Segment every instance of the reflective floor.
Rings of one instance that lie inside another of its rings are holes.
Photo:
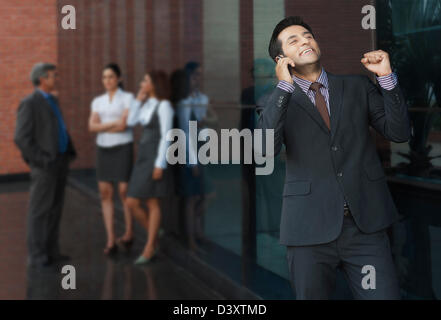
[[[25,243],[26,225],[26,211],[28,200],[28,183],[16,182],[0,184],[0,299],[216,299],[221,298],[195,278],[161,254],[151,265],[144,267],[135,267],[132,263],[143,248],[140,238],[129,253],[121,252],[111,259],[103,256],[102,251],[105,244],[105,235],[99,206],[89,198],[71,187],[67,187],[66,200],[62,219],[60,244],[63,253],[70,255],[72,259],[66,263],[75,267],[76,273],[76,290],[64,290],[61,285],[63,275],[61,271],[49,272],[35,272],[26,268],[26,256],[27,252]],[[123,232],[117,225],[117,236]]]
[[[270,218],[269,213],[257,215],[256,237],[257,257],[253,259],[247,259],[243,255],[241,244],[242,202],[238,169],[231,166],[219,166],[209,171],[216,194],[207,206],[205,217],[205,236],[210,241],[203,246],[203,251],[198,256],[209,265],[226,275],[235,282],[249,289],[264,299],[295,299],[287,275],[287,265],[283,247],[278,242],[278,223],[274,213]],[[441,198],[439,189],[432,190],[401,181],[388,184],[402,219],[388,230],[393,256],[400,282],[402,299],[441,299]],[[352,295],[342,273],[338,272],[334,299],[351,299]],[[94,225],[101,235],[94,242],[100,241],[98,247],[105,244],[100,218],[94,219],[95,223],[87,222],[86,214],[80,213],[79,226],[73,229],[81,230],[81,226]],[[84,173],[78,172],[76,177],[96,193],[96,182],[88,170]],[[21,278],[16,275],[21,270],[15,257],[8,257],[11,267],[8,274],[18,282]],[[20,243],[19,237],[13,240],[17,232],[2,231],[0,235],[0,239],[9,233],[8,239]],[[16,215],[8,215],[9,225],[15,224],[15,229],[19,228]],[[15,213],[14,200],[16,192],[7,198],[11,206],[10,211]],[[125,259],[130,260],[134,257],[119,257],[120,264],[113,265],[115,270],[121,265],[126,265]],[[87,211],[99,216],[98,208],[94,212],[89,205]],[[272,202],[277,201],[276,197],[270,197],[264,201]],[[96,230],[82,230],[92,236]],[[106,270],[105,262],[96,263]],[[5,217],[0,214],[0,228]],[[178,217],[177,210],[172,212],[173,217]],[[73,210],[81,212],[85,206]],[[124,271],[115,271],[120,277]],[[96,249],[92,249],[92,253],[96,254]],[[1,258],[5,254],[0,252]],[[4,278],[0,273],[0,279]]]

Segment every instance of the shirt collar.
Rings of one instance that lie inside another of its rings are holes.
[[[293,75],[293,79],[305,93],[307,93],[312,83],[311,81],[297,77],[298,76]],[[323,85],[323,87],[328,88],[328,79],[327,74],[324,68],[322,66],[321,72],[317,80],[315,81]]]
[[[160,101],[156,98],[154,97],[150,97],[147,99],[147,103],[151,104],[152,105],[157,103]]]
[[[48,93],[38,88],[37,90],[45,97],[43,98],[47,98],[46,99],[50,97],[51,95]]]
[[[113,102],[113,99],[122,93],[122,89],[119,87],[118,86],[117,90],[116,90],[112,100]],[[110,97],[108,91],[106,94],[109,99],[110,102]]]

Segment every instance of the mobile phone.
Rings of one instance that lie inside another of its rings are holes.
[[[291,75],[293,74],[293,67],[290,65],[288,65],[288,69]],[[278,58],[284,58],[286,57],[282,54],[281,54],[277,56],[276,59],[276,64],[278,61],[277,57]]]

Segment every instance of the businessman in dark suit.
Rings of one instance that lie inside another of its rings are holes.
[[[399,299],[400,295],[388,238],[385,229],[397,220],[398,214],[387,185],[385,174],[369,132],[370,125],[388,140],[401,143],[408,141],[411,133],[407,107],[395,75],[392,71],[388,54],[380,50],[365,53],[361,61],[366,69],[376,74],[379,86],[374,85],[368,77],[359,75],[335,75],[325,71],[320,62],[321,52],[310,27],[299,17],[287,17],[275,27],[269,46],[269,54],[276,63],[276,72],[279,82],[276,88],[257,102],[258,128],[274,130],[275,154],[279,153],[283,143],[286,148],[286,168],[280,234],[280,243],[287,246],[287,257],[292,285],[298,299],[329,299],[335,286],[337,268],[341,267],[356,299]]]
[[[59,236],[59,226],[63,206],[64,192],[67,178],[69,162],[75,158],[76,153],[71,139],[69,135],[56,97],[51,94],[56,88],[57,82],[57,71],[55,65],[44,63],[38,63],[33,68],[31,74],[31,80],[36,88],[34,92],[22,100],[18,109],[14,141],[20,150],[24,160],[29,165],[31,179],[30,198],[27,223],[28,264],[33,268],[53,269],[54,263],[70,258],[60,253],[58,240]]]

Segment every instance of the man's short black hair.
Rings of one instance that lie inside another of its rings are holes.
[[[314,36],[311,28],[308,24],[304,22],[302,18],[298,16],[289,16],[279,22],[274,29],[270,41],[268,50],[271,57],[274,61],[278,55],[283,54],[282,47],[282,43],[278,39],[279,34],[286,28],[295,25],[303,26],[306,29]]]

